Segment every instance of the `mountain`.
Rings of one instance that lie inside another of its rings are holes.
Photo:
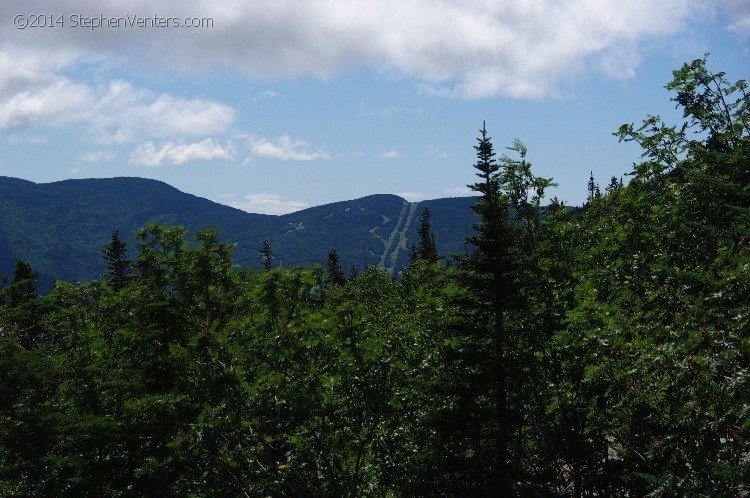
[[[98,279],[105,270],[100,251],[118,229],[133,250],[135,246],[134,234],[150,222],[185,226],[192,233],[201,228],[219,226],[223,240],[235,243],[234,262],[240,265],[259,266],[261,241],[267,237],[276,256],[273,264],[287,266],[325,263],[329,249],[337,248],[343,268],[377,265],[395,272],[407,265],[410,246],[416,244],[418,219],[423,209],[429,207],[439,251],[443,254],[463,253],[465,240],[475,218],[471,210],[472,198],[450,198],[410,203],[395,195],[377,195],[315,207],[282,216],[252,214],[183,192],[160,181],[138,178],[79,179],[40,184],[15,178],[0,177],[0,273],[11,274],[17,258],[25,259],[41,273],[44,287],[56,279],[75,281]]]

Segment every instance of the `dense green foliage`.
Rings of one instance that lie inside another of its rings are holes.
[[[234,265],[231,246],[214,229],[195,232],[152,223],[138,233],[132,262],[116,233],[103,251],[109,270],[99,281],[77,284],[58,282],[44,298],[37,295],[37,272],[19,260],[0,301],[0,496],[746,496],[750,491],[750,103],[743,81],[733,85],[699,59],[675,72],[669,87],[685,114],[684,125],[670,126],[651,116],[640,127],[625,125],[616,133],[622,140],[639,142],[645,153],[626,184],[614,177],[602,194],[592,176],[586,208],[572,211],[555,199],[543,209],[541,201],[553,181],[533,175],[524,145],[516,140],[499,159],[484,126],[477,143],[476,223],[468,254],[447,265],[434,252],[440,219],[423,214],[419,229],[420,246],[400,280],[375,266],[345,279],[336,249],[309,267],[290,269],[271,264],[261,271]]]

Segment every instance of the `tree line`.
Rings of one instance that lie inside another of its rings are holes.
[[[603,193],[591,174],[586,205],[576,209],[546,198],[554,180],[534,175],[523,142],[515,141],[499,156],[484,125],[476,142],[476,225],[465,255],[438,255],[428,210],[422,216],[409,268],[397,279],[375,267],[345,275],[335,249],[324,264],[301,268],[275,268],[270,244],[263,242],[263,269],[257,272],[232,265],[232,246],[221,242],[217,229],[204,230],[188,241],[185,228],[151,225],[139,232],[133,256],[116,231],[102,253],[108,270],[101,280],[76,284],[57,282],[46,296],[37,295],[37,273],[22,260],[3,287],[0,302],[0,496],[744,496],[750,492],[750,248],[750,100],[745,82],[730,83],[723,73],[709,70],[705,57],[677,69],[668,87],[685,120],[676,126],[649,115],[641,125],[623,125],[615,135],[640,145],[644,154],[626,182],[613,177]]]

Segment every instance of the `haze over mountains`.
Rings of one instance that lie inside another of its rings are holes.
[[[376,195],[319,206],[280,216],[252,214],[183,192],[163,182],[139,178],[78,179],[39,184],[16,178],[0,177],[0,273],[11,274],[17,258],[23,258],[41,273],[43,287],[58,278],[72,282],[99,278],[105,272],[101,252],[115,229],[127,240],[132,256],[135,248],[134,234],[151,222],[186,226],[192,233],[201,228],[218,226],[223,240],[235,243],[234,263],[258,268],[261,263],[260,249],[262,240],[268,238],[275,255],[274,264],[288,267],[325,262],[329,251],[334,248],[339,252],[343,268],[362,268],[372,264],[395,272],[407,265],[411,245],[416,243],[416,231],[420,214],[426,206],[432,213],[432,226],[441,254],[463,253],[466,236],[471,232],[474,215],[470,208],[472,197],[448,198],[411,203],[395,195]]]

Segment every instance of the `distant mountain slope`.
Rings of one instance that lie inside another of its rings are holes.
[[[329,249],[337,248],[345,269],[373,264],[396,270],[408,264],[409,249],[415,242],[419,216],[426,205],[432,212],[432,223],[440,251],[445,254],[463,252],[465,236],[469,234],[474,217],[470,209],[472,198],[456,198],[410,203],[395,195],[377,195],[315,207],[283,216],[252,214],[180,191],[162,182],[138,178],[83,179],[40,184],[14,178],[0,177],[0,273],[11,274],[16,258],[24,258],[41,272],[47,284],[56,278],[75,281],[99,278],[105,270],[100,251],[116,228],[127,239],[131,248],[136,247],[132,235],[152,221],[170,225],[184,225],[191,231],[216,225],[220,228],[223,240],[236,243],[235,263],[258,267],[260,260],[260,242],[267,236],[276,255],[275,264],[291,266],[325,262]]]

